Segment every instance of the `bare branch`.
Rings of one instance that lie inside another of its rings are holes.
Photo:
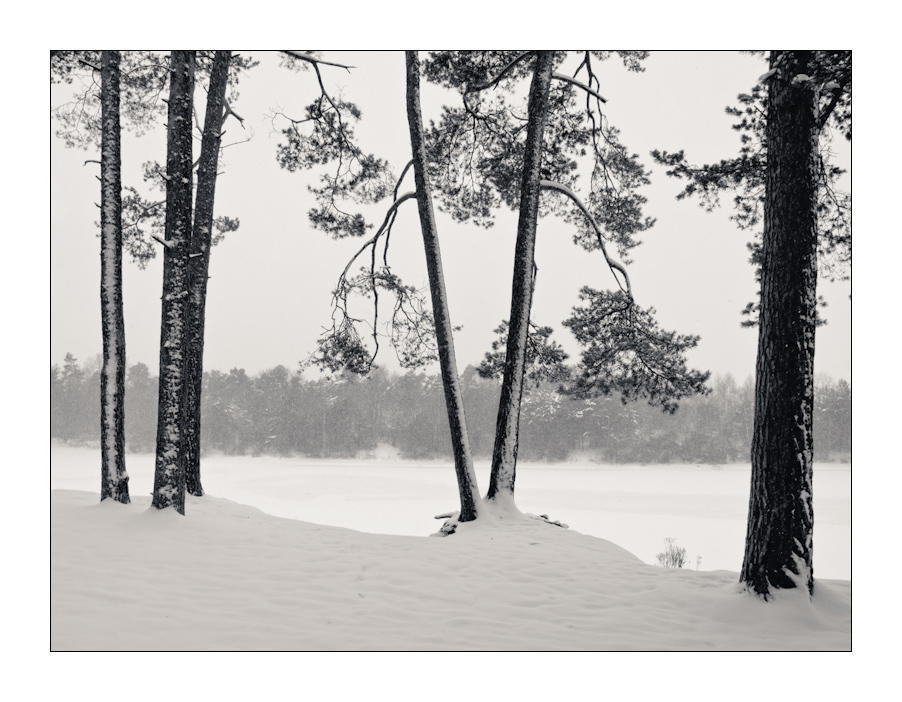
[[[350,72],[350,69],[355,68],[354,66],[349,66],[342,64],[332,62],[324,61],[306,53],[287,50],[280,50],[284,53],[295,58],[314,64],[320,64],[343,68]]]
[[[560,80],[574,85],[582,89],[599,100],[604,104],[608,101],[596,91],[591,88],[587,85],[575,79],[563,74],[556,72],[552,74],[552,78]]]
[[[88,164],[91,163],[100,164],[102,165],[101,161],[97,160],[91,160],[89,159],[84,162],[83,166]]]
[[[228,100],[224,98],[225,109],[225,113],[223,116],[223,124],[227,118],[230,114],[236,118],[244,129],[244,119],[233,110]]]
[[[390,239],[393,225],[397,214],[397,209],[391,216],[391,220],[388,224],[385,234],[385,239],[383,253],[383,262],[387,269],[388,266],[388,258]],[[401,173],[396,184],[393,195],[395,200],[398,200],[398,193],[405,176],[408,171],[415,164],[412,158],[405,166]],[[373,252],[375,256],[375,245]]]
[[[228,148],[235,145],[248,142],[252,140],[255,134],[253,129],[251,129],[247,138],[245,139],[239,140],[225,144],[220,147],[223,151]]]
[[[101,68],[98,66],[81,58],[79,58],[79,63],[84,64],[84,65],[89,67],[96,71],[101,71]]]
[[[406,193],[395,201],[391,206],[387,212],[384,221],[374,236],[362,246],[354,256],[350,259],[343,272],[341,277],[345,276],[353,263],[369,246],[374,246],[388,225],[392,215],[404,201],[417,197],[417,193],[411,191]]]
[[[544,180],[540,180],[540,187],[560,192],[570,198],[579,208],[591,223],[596,233],[599,245],[607,263],[612,270],[617,270],[623,275],[626,286],[625,292],[632,298],[632,293],[631,286],[628,274],[625,268],[619,263],[613,260],[608,256],[601,231],[594,218],[585,205],[575,193],[564,185],[555,182]]]

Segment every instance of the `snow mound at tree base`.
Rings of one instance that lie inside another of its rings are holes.
[[[763,602],[738,588],[736,573],[662,569],[645,564],[613,543],[527,517],[469,523],[448,539],[370,534],[275,517],[217,497],[188,498],[186,517],[150,509],[150,496],[137,497],[131,506],[100,500],[97,493],[51,490],[51,650],[851,650],[851,582],[817,581],[812,599],[803,591],[781,593],[774,602]]]

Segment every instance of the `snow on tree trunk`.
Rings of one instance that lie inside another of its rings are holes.
[[[427,165],[420,99],[419,57],[416,51],[406,51],[407,77],[407,111],[413,157],[418,209],[424,243],[443,386],[461,504],[459,522],[471,521],[476,518],[480,500],[474,466],[470,450],[463,401],[454,348],[453,335],[431,192],[426,173]]]
[[[122,290],[121,158],[120,143],[120,56],[118,51],[103,51],[101,57],[101,101],[102,123],[101,166],[101,281],[100,292],[102,317],[103,363],[101,375],[101,500],[109,498],[125,504],[129,503],[128,478],[125,466],[124,415],[125,368],[125,342]]]
[[[172,51],[168,116],[165,236],[160,361],[158,419],[153,506],[159,509],[172,506],[184,515],[185,494],[184,431],[186,420],[185,382],[189,283],[189,249],[192,214],[192,130],[195,51]]]
[[[195,200],[193,230],[190,247],[190,291],[189,295],[186,379],[187,417],[185,429],[185,445],[186,492],[196,496],[203,495],[200,472],[201,392],[202,388],[205,311],[213,220],[215,193],[224,109],[224,104],[231,51],[216,51],[211,72],[198,171],[197,191]]]
[[[553,51],[538,51],[529,95],[527,134],[521,184],[521,196],[515,253],[510,320],[504,372],[497,420],[488,499],[496,499],[500,496],[513,497],[519,434],[519,420],[524,381],[527,342],[534,281],[534,255],[540,193],[541,167],[544,129],[548,110],[549,94],[553,65]]]
[[[766,133],[767,156],[759,335],[756,375],[751,491],[745,556],[740,580],[761,597],[767,598],[772,588],[806,587],[813,590],[812,547],[813,515],[812,503],[812,422],[817,260],[817,96],[812,81],[797,78],[810,74],[811,52],[772,52],[771,68],[776,70],[770,79]]]

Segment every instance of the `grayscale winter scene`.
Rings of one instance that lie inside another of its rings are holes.
[[[97,51],[51,51],[50,650],[59,651],[848,651],[852,650],[851,51]]]

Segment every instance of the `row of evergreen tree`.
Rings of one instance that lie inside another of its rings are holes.
[[[300,455],[322,457],[348,457],[371,451],[380,443],[392,444],[407,459],[444,458],[452,454],[440,376],[418,373],[394,375],[380,368],[364,379],[353,374],[311,381],[281,365],[252,376],[242,370],[204,372],[201,428],[203,449],[233,455]],[[754,394],[751,378],[740,385],[729,375],[713,379],[711,395],[685,399],[673,415],[641,403],[622,404],[616,397],[576,400],[561,395],[551,382],[532,388],[524,399],[519,456],[525,460],[562,461],[577,454],[612,463],[652,463],[689,462],[718,464],[749,461]],[[51,367],[51,438],[85,445],[99,441],[100,369],[84,368],[69,354],[62,366]],[[819,377],[814,422],[816,460],[849,460],[851,453],[851,386],[845,381]],[[156,438],[158,380],[142,362],[128,367],[125,423],[127,450],[152,453]],[[471,446],[476,456],[490,457],[501,382],[481,378],[471,365],[461,376]]]

